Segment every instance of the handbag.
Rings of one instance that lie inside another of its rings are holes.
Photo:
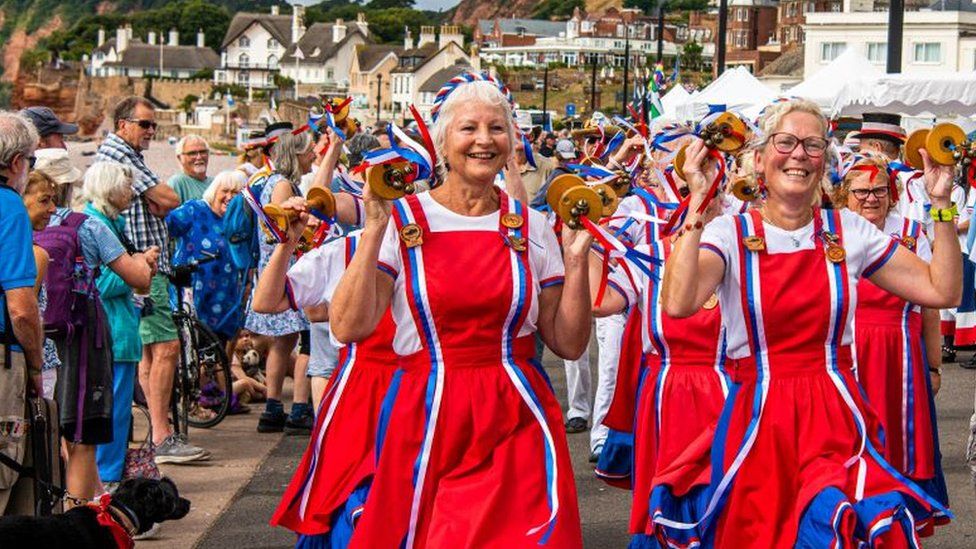
[[[158,480],[162,478],[161,472],[155,462],[155,446],[152,441],[152,427],[148,409],[135,403],[131,409],[140,411],[145,417],[147,421],[148,429],[145,440],[136,448],[127,447],[123,468],[122,479],[135,478],[144,478]]]

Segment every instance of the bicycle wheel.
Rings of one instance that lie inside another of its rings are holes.
[[[230,363],[222,342],[206,325],[194,319],[192,323],[195,334],[197,360],[194,367],[188,369],[188,377],[192,390],[191,406],[202,408],[212,411],[214,415],[189,413],[187,421],[191,426],[202,428],[208,428],[219,424],[226,416],[230,407],[233,381],[230,369]]]
[[[188,426],[191,408],[193,390],[188,374],[191,365],[197,363],[196,341],[195,335],[190,318],[182,314],[174,314],[180,346],[179,362],[174,375],[174,380],[170,403],[172,416],[173,428],[176,435],[188,436]]]

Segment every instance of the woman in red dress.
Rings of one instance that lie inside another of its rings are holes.
[[[350,547],[521,547],[543,543],[555,548],[582,546],[575,487],[560,408],[543,371],[534,362],[534,333],[538,330],[547,346],[562,358],[578,359],[588,344],[591,314],[587,277],[588,236],[564,230],[562,253],[543,215],[527,208],[495,187],[495,178],[513,152],[514,128],[510,101],[487,76],[465,73],[442,89],[432,137],[442,162],[443,184],[427,193],[407,196],[391,205],[366,192],[366,223],[358,251],[333,295],[331,327],[336,338],[349,343],[367,337],[390,304],[397,327],[394,343],[403,371],[391,408],[373,483]]]
[[[701,173],[709,151],[700,143],[691,144],[684,170],[693,194],[688,216],[667,264],[663,280],[663,307],[672,317],[692,316],[717,290],[727,337],[728,370],[734,382],[718,423],[657,474],[650,510],[660,538],[668,543],[711,547],[878,546],[918,545],[915,530],[945,508],[888,463],[881,454],[878,420],[864,400],[854,376],[852,355],[854,306],[860,278],[868,278],[889,292],[926,307],[947,307],[961,299],[959,246],[952,223],[935,222],[932,267],[852,211],[818,209],[828,146],[828,123],[814,103],[796,99],[771,106],[761,118],[754,168],[768,195],[762,206],[739,215],[723,215],[706,224],[696,210],[705,201],[712,175]],[[936,216],[952,220],[949,195],[954,169],[931,164],[924,150],[926,184]]]
[[[884,455],[890,464],[922,487],[944,505],[949,505],[940,460],[933,395],[940,381],[940,319],[938,310],[922,309],[882,289],[865,277],[859,281],[854,335],[857,378],[869,402],[878,415],[884,431]],[[898,198],[897,188],[889,175],[887,158],[864,155],[853,160],[841,185],[833,192],[833,202],[859,214],[888,236],[928,263],[932,258],[931,247],[920,223],[900,216],[894,206]]]
[[[272,525],[285,527],[300,534],[296,547],[342,547],[347,545],[370,485],[377,457],[375,451],[382,402],[394,378],[398,359],[393,350],[394,323],[388,310],[371,336],[359,343],[351,344],[340,349],[340,367],[330,381],[319,408],[309,444],[300,463],[271,520]],[[291,268],[286,267],[307,222],[303,198],[290,198],[282,206],[299,212],[289,227],[288,241],[276,247],[255,291],[254,310],[271,313],[298,306],[315,315],[325,316],[335,288],[358,247],[358,233],[328,243],[302,256]]]

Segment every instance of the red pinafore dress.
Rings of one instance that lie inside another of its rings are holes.
[[[927,364],[923,354],[921,315],[915,306],[877,286],[865,277],[858,282],[858,300],[855,319],[855,343],[858,380],[869,402],[877,414],[884,430],[884,457],[902,473],[917,482],[943,504],[948,504],[941,467],[938,463],[935,415]],[[898,241],[914,253],[922,232],[921,225],[915,221],[903,218]]]
[[[352,548],[415,547],[445,548],[546,546],[576,548],[582,545],[575,485],[559,405],[542,370],[533,365],[534,337],[517,337],[535,295],[528,248],[539,244],[528,241],[530,212],[501,192],[498,231],[431,231],[420,199],[411,195],[394,203],[393,217],[401,238],[399,245],[405,280],[405,296],[393,295],[408,304],[424,349],[400,361],[404,372],[392,407],[375,479],[351,543]],[[510,212],[523,220],[519,228],[508,228],[501,223]],[[406,238],[420,229],[421,239]]]
[[[879,422],[863,398],[854,376],[850,346],[840,345],[851,300],[846,261],[827,260],[828,242],[843,248],[844,238],[839,211],[814,211],[815,249],[777,254],[766,253],[765,245],[746,247],[747,239],[757,237],[765,243],[765,230],[757,210],[736,217],[741,279],[740,297],[752,356],[727,362],[734,383],[715,430],[700,437],[656,478],[650,507],[660,540],[677,546],[782,548],[797,547],[904,547],[917,545],[915,529],[938,505],[915,484],[901,476],[879,453]],[[695,489],[695,483],[711,477],[707,490]]]
[[[613,397],[607,413],[602,422],[610,431],[594,472],[597,477],[612,486],[631,490],[633,478],[635,413],[637,404],[639,386],[645,374],[645,365],[642,335],[642,324],[640,310],[633,306],[629,312],[623,333]],[[640,213],[659,219],[666,219],[678,205],[662,202],[646,189],[634,187],[634,194],[626,199],[637,202]],[[658,229],[663,225],[643,219],[638,229],[627,229],[637,219],[626,216],[628,221],[615,229],[627,234],[634,243],[652,246],[658,241]],[[622,203],[618,211],[626,209]]]
[[[335,512],[345,506],[354,490],[366,483],[373,474],[376,462],[375,446],[382,402],[396,370],[399,357],[392,351],[395,328],[391,313],[387,310],[373,334],[361,342],[340,348],[339,361],[340,367],[330,380],[316,417],[316,422],[306,451],[270,522],[274,526],[282,526],[303,535],[317,535],[329,532],[335,525]],[[358,236],[346,238],[346,266],[354,254]]]
[[[630,528],[631,534],[654,534],[649,512],[649,500],[656,471],[674,461],[704,431],[708,430],[717,421],[729,390],[729,381],[724,370],[725,354],[725,339],[717,300],[712,300],[692,316],[681,319],[673,318],[664,313],[661,303],[661,280],[650,280],[641,295],[641,322],[644,338],[654,351],[645,354],[646,367],[640,380],[635,418],[633,494]],[[652,256],[667,259],[671,249],[671,241],[659,241],[652,246]]]

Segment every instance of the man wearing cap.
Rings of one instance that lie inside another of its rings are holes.
[[[188,444],[181,438],[174,435],[169,420],[171,394],[180,348],[176,329],[169,306],[169,282],[164,273],[170,272],[168,231],[164,219],[169,212],[180,204],[178,195],[167,185],[163,184],[155,173],[146,165],[142,152],[148,148],[156,130],[155,109],[152,103],[143,97],[131,96],[120,101],[113,111],[114,132],[108,134],[98,149],[95,160],[118,163],[128,166],[133,172],[132,188],[134,195],[131,207],[121,213],[125,223],[125,234],[136,249],[141,251],[156,246],[163,251],[158,258],[159,273],[153,277],[149,296],[153,304],[152,308],[144,308],[139,330],[143,345],[142,359],[139,365],[139,380],[147,399],[151,420],[157,463],[181,463],[209,459],[209,454],[202,449]]]
[[[572,140],[563,138],[556,142],[555,149],[555,156],[560,164],[572,163],[578,157],[576,147]]]
[[[62,122],[50,108],[41,106],[23,108],[20,113],[28,118],[34,125],[40,136],[38,149],[54,148],[67,149],[64,139],[64,135],[72,135],[78,133],[78,125]]]
[[[541,146],[539,146],[539,153],[540,155],[548,158],[554,156],[556,144],[556,138],[555,134],[549,132],[543,135]]]
[[[213,178],[206,175],[209,163],[209,146],[205,139],[199,135],[191,134],[185,136],[177,142],[175,149],[177,158],[181,164],[182,171],[171,176],[167,182],[179,198],[181,204],[191,200],[202,199],[204,192],[210,184]]]

